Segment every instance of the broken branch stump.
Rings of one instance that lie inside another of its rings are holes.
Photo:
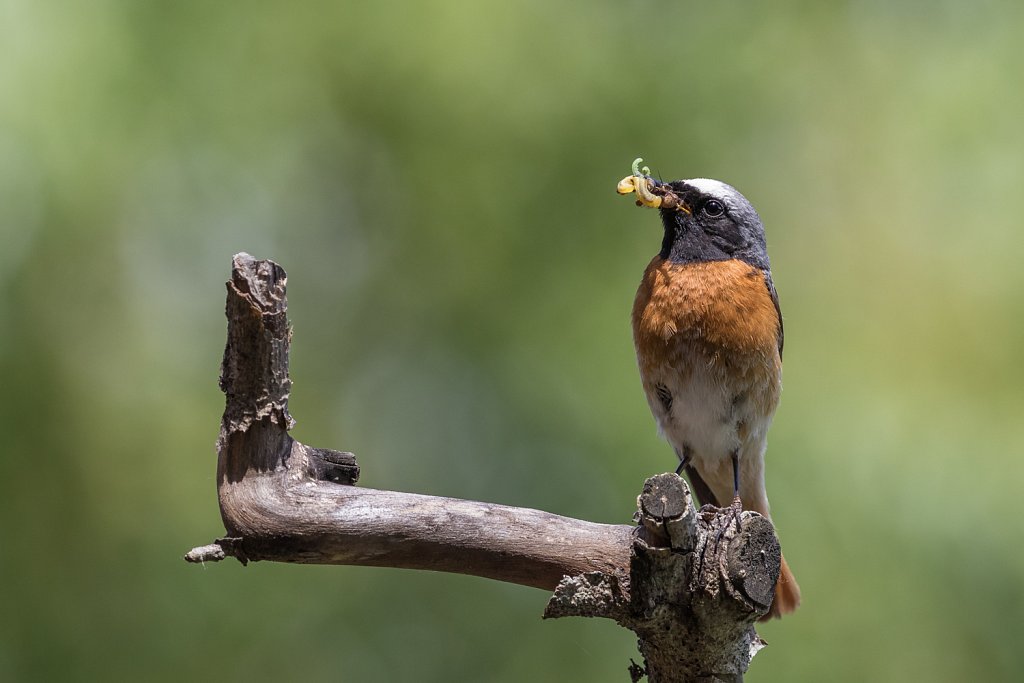
[[[739,681],[761,643],[752,625],[770,606],[781,555],[771,523],[756,513],[744,512],[738,520],[709,505],[697,511],[684,481],[672,472],[648,479],[638,500],[637,526],[600,524],[535,510],[474,501],[355,487],[360,467],[351,453],[307,446],[288,435],[294,421],[287,410],[291,386],[288,369],[291,328],[287,319],[286,274],[278,264],[241,253],[234,257],[227,299],[228,336],[219,383],[227,398],[217,445],[218,497],[227,537],[188,552],[187,562],[209,562],[234,557],[243,563],[262,560],[285,562],[381,566],[463,573],[555,591],[543,616],[593,616],[611,618],[637,634],[645,665],[629,667],[635,681],[645,672],[651,682],[708,680]]]

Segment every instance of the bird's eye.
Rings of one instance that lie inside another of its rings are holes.
[[[703,204],[703,212],[710,217],[716,217],[720,216],[724,213],[725,209],[724,205],[719,201],[714,199],[710,199]]]

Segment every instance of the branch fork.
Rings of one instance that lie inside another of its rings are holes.
[[[307,446],[288,435],[294,421],[288,411],[290,326],[287,319],[286,274],[278,264],[241,253],[234,257],[227,299],[228,334],[219,383],[227,398],[218,441],[217,483],[221,514],[227,535],[214,543],[192,549],[184,558],[190,562],[214,562],[233,556],[241,562],[260,561],[381,566],[465,573],[554,591],[543,617],[585,616],[610,618],[636,633],[645,663],[629,667],[634,680],[645,673],[650,681],[741,680],[751,658],[763,645],[752,624],[769,609],[780,563],[779,545],[769,520],[749,511],[738,518],[710,506],[697,510],[684,480],[671,472],[648,479],[638,499],[635,526],[599,524],[535,510],[489,503],[356,487],[360,467],[351,453]]]

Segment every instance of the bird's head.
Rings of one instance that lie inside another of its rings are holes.
[[[739,259],[766,272],[770,268],[763,225],[757,213],[748,200],[733,187],[720,181],[709,179],[678,180],[666,183],[650,177],[639,165],[638,159],[634,164],[635,173],[620,181],[617,189],[620,194],[637,193],[637,205],[659,209],[664,229],[661,256],[675,263],[690,263]]]

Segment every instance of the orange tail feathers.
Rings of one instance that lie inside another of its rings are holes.
[[[780,573],[775,589],[775,595],[769,611],[760,621],[765,621],[775,618],[779,618],[796,610],[801,600],[801,595],[799,587],[783,555],[781,559]]]

